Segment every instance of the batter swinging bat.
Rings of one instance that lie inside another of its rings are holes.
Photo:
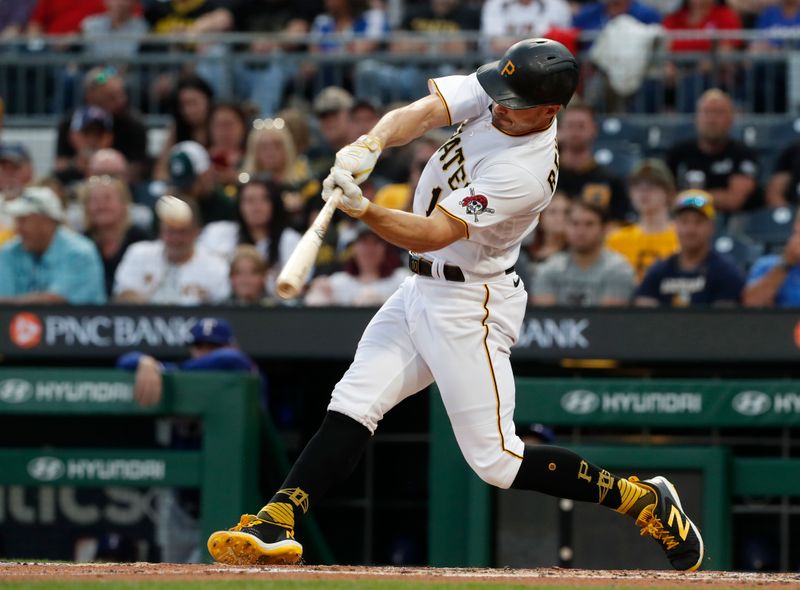
[[[316,259],[317,255],[333,214],[343,194],[341,189],[336,188],[317,216],[314,222],[304,234],[279,275],[277,281],[276,290],[279,296],[284,299],[296,298],[301,292],[309,272]]]

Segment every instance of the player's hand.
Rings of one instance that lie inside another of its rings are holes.
[[[367,178],[374,168],[382,150],[382,146],[380,141],[377,137],[368,135],[363,135],[354,142],[337,151],[334,167],[349,171],[357,184],[361,184]]]
[[[322,199],[327,202],[331,197],[334,191],[337,187],[341,189],[343,193],[343,197],[341,198],[337,207],[351,217],[358,218],[362,216],[369,206],[369,200],[364,197],[361,190],[355,182],[350,172],[333,166],[330,174],[323,182]]]
[[[134,388],[134,398],[137,403],[142,406],[152,406],[158,404],[161,400],[163,388],[162,367],[160,363],[152,357],[148,356],[142,356],[136,369]]]

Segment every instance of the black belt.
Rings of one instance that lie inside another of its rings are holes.
[[[412,272],[421,276],[432,277],[432,261],[411,253],[409,256],[409,267]],[[442,274],[445,280],[453,282],[465,282],[465,278],[463,273],[459,266],[444,264],[442,270]],[[515,271],[515,267],[513,266],[505,270],[505,274],[510,274]]]

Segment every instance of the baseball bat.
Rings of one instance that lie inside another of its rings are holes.
[[[328,228],[333,214],[343,194],[340,188],[336,188],[317,216],[313,223],[304,234],[279,275],[276,284],[276,290],[279,296],[284,299],[296,298],[301,292],[309,272],[315,261],[323,239]]]

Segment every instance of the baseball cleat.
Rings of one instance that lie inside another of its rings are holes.
[[[630,480],[650,489],[655,494],[656,502],[643,508],[636,519],[636,524],[642,528],[641,535],[650,536],[657,541],[676,570],[691,572],[696,570],[701,566],[704,556],[704,543],[699,531],[683,510],[677,490],[666,478],[658,476],[648,480],[640,481],[632,476]]]
[[[301,560],[303,551],[302,545],[295,540],[293,530],[280,527],[260,519],[254,515],[244,514],[237,525],[226,531],[217,531],[210,536],[207,543],[208,550],[216,562],[232,565],[261,565],[296,564]]]

